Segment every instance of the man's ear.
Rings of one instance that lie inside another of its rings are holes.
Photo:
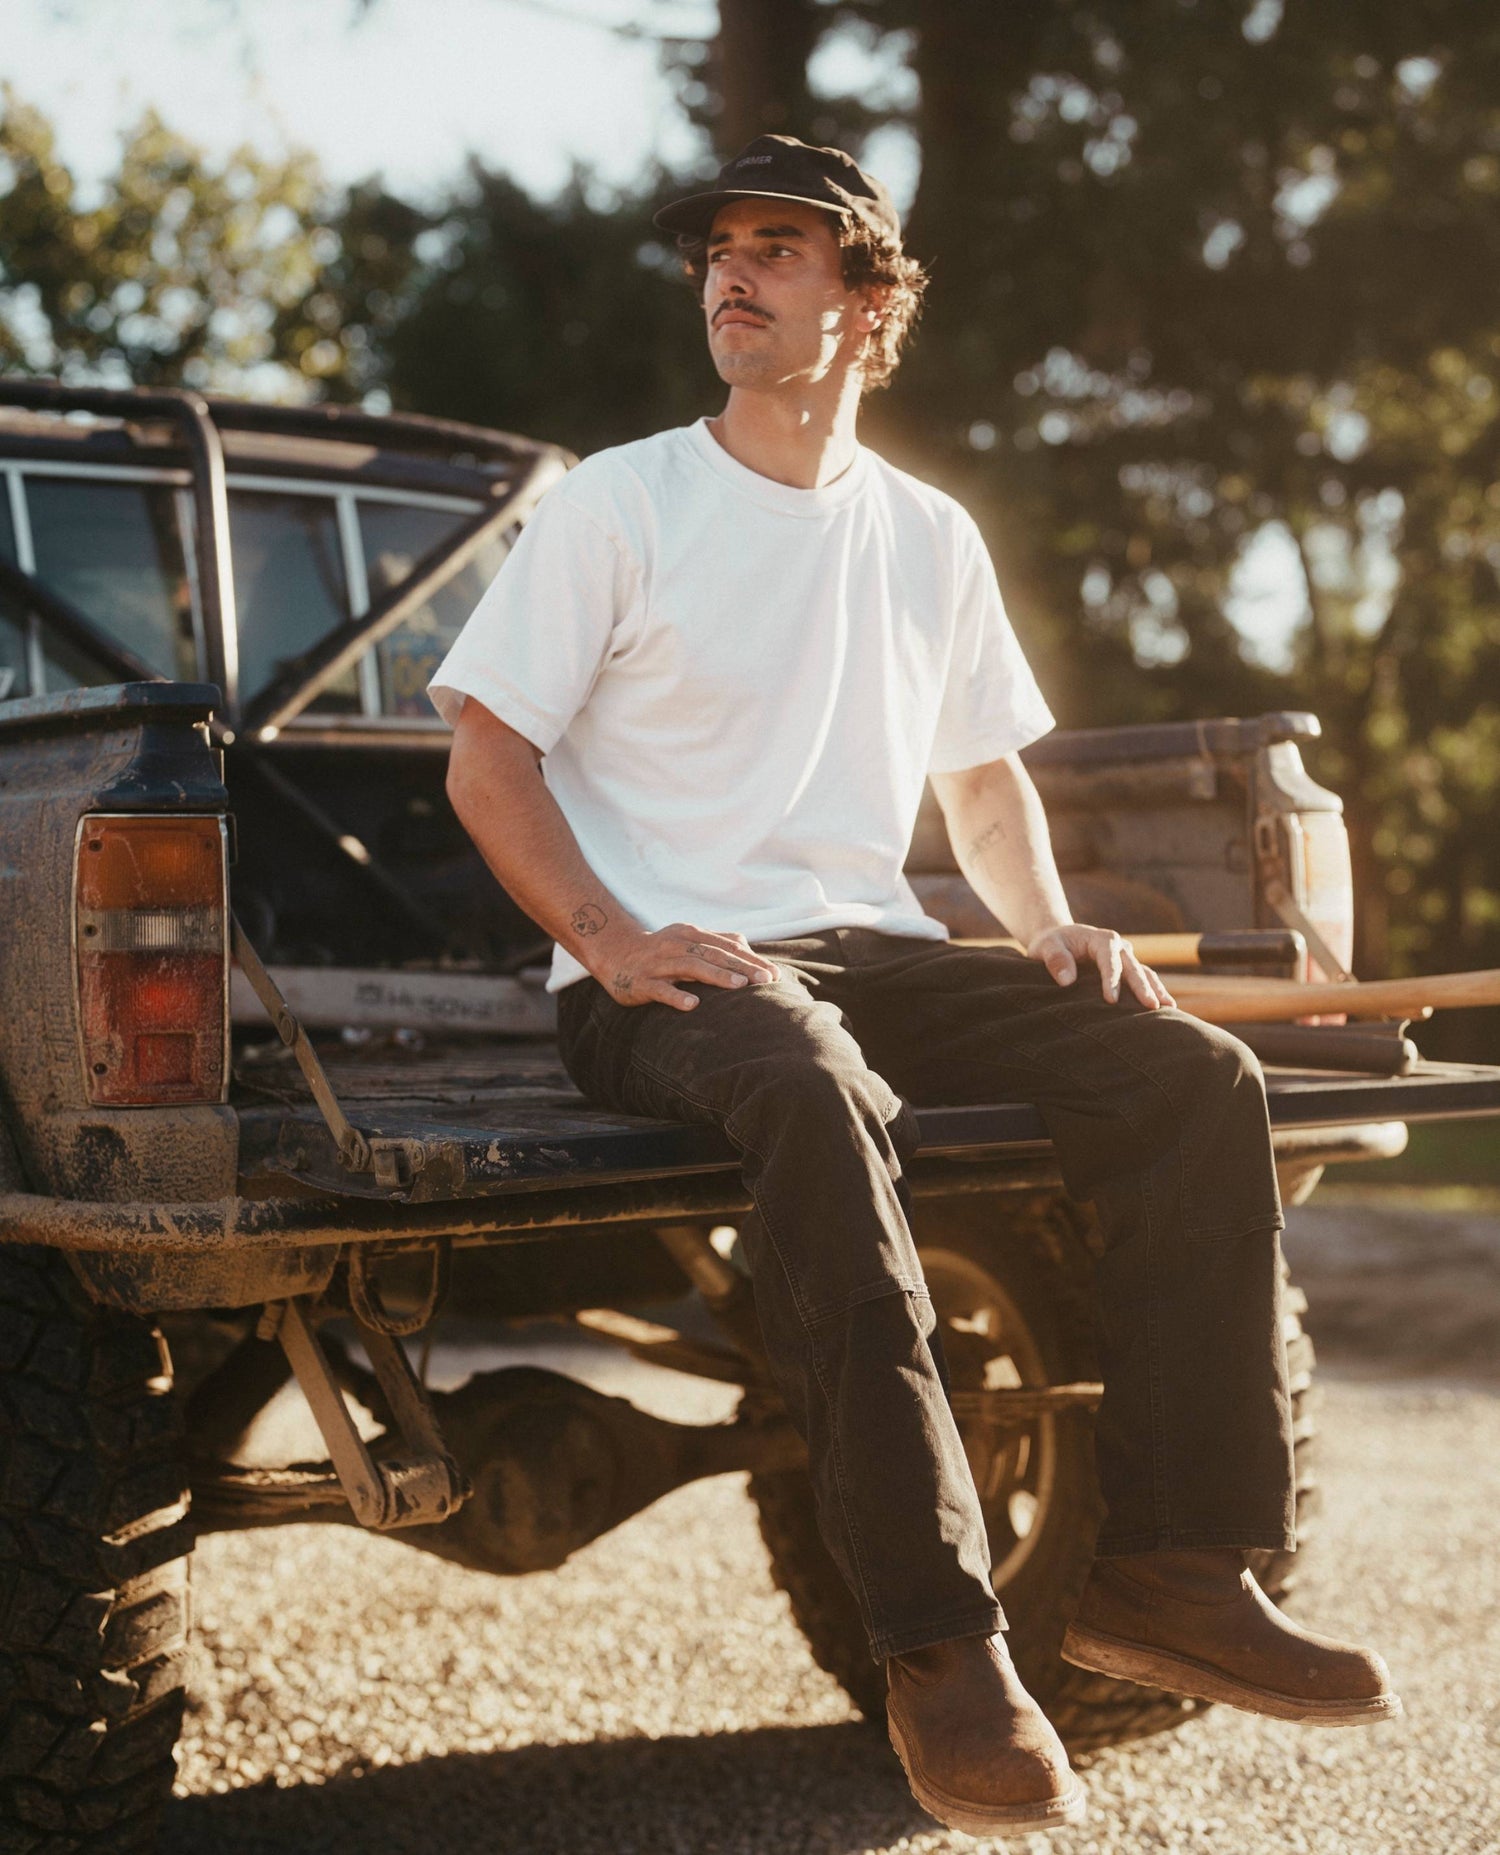
[[[860,302],[856,314],[856,323],[861,333],[871,333],[880,326],[884,319],[889,304],[890,286],[872,284],[865,287],[860,293]]]

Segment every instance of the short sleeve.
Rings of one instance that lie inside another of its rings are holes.
[[[929,767],[933,772],[957,772],[1001,758],[1048,733],[1056,725],[1007,617],[989,554],[972,520],[964,515],[957,534],[953,649]]]
[[[635,579],[621,546],[596,519],[569,499],[565,483],[544,498],[462,629],[428,686],[428,695],[444,720],[455,726],[465,698],[471,697],[546,753],[552,749],[586,701],[610,650],[615,626],[627,609]]]

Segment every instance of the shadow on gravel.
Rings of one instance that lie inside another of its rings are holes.
[[[362,1855],[607,1855],[721,1855],[774,1849],[781,1855],[836,1855],[888,1845],[934,1826],[912,1800],[883,1733],[863,1723],[769,1729],[714,1735],[538,1746],[484,1755],[455,1754],[284,1789],[265,1786],[174,1800],[168,1809],[159,1855],[312,1855],[358,1848]]]

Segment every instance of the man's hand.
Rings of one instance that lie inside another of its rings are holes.
[[[779,975],[774,964],[753,953],[743,935],[710,932],[683,922],[653,932],[631,929],[610,937],[590,964],[594,975],[618,1003],[629,1006],[659,1002],[684,1011],[697,1007],[698,997],[670,983],[675,980],[689,980],[735,989],[749,984],[773,982]]]
[[[1139,961],[1130,945],[1115,931],[1078,924],[1069,924],[1050,928],[1037,935],[1026,948],[1027,957],[1043,961],[1058,985],[1069,985],[1075,982],[1080,962],[1091,961],[1100,971],[1103,996],[1111,1002],[1119,1002],[1122,975],[1139,1001],[1153,1009],[1175,1005],[1175,1000],[1157,974]]]
[[[1046,812],[1018,752],[960,772],[933,772],[931,778],[960,868],[984,905],[1026,946],[1027,956],[1044,962],[1058,985],[1073,985],[1084,960],[1098,966],[1104,999],[1119,1003],[1122,977],[1140,1002],[1152,1009],[1176,1003],[1155,973],[1141,964],[1118,933],[1068,921],[1069,906],[1053,855]],[[1038,920],[1058,924],[1032,932]]]

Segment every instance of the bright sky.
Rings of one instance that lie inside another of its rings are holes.
[[[151,104],[171,126],[214,152],[247,140],[265,154],[296,144],[312,147],[332,177],[345,182],[380,169],[394,189],[415,196],[456,176],[471,150],[536,192],[552,192],[567,180],[573,162],[590,164],[606,182],[631,182],[654,157],[684,167],[705,152],[675,106],[653,41],[621,38],[606,26],[637,23],[687,36],[707,35],[717,12],[708,0],[427,0],[375,0],[358,24],[357,0],[4,0],[0,76],[54,121],[63,157],[86,180],[107,172],[118,152],[118,132]]]

